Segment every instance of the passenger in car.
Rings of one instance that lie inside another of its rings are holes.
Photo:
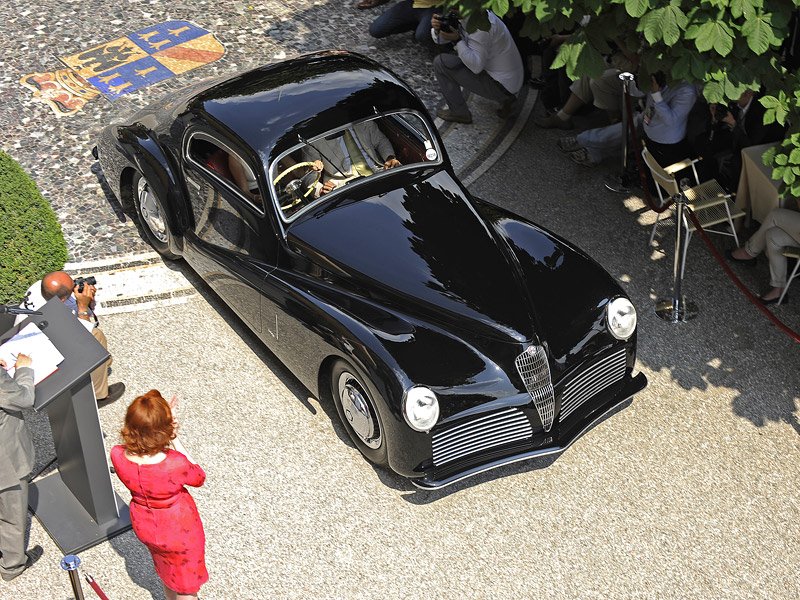
[[[390,169],[401,165],[389,140],[380,130],[375,121],[367,121],[352,126],[332,136],[312,142],[303,149],[303,159],[310,162],[321,161],[323,166],[322,183],[316,195],[323,195],[357,177],[366,177],[380,170]]]
[[[228,168],[235,184],[253,203],[260,207],[263,206],[255,174],[250,167],[235,155],[229,153],[228,158]]]

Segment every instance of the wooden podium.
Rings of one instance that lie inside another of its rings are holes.
[[[34,411],[46,411],[51,427],[59,470],[31,483],[28,506],[64,554],[76,554],[128,530],[131,526],[127,504],[113,491],[109,465],[99,421],[99,415],[89,373],[109,358],[109,354],[58,298],[53,298],[41,308],[42,315],[32,315],[0,336],[0,346],[29,323],[34,323],[50,340],[65,358],[54,373],[36,385]]]

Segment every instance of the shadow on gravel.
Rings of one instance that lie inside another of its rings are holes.
[[[99,162],[95,160],[92,164],[91,171],[97,179],[108,203],[119,222],[126,222],[128,218],[121,203],[116,197],[110,187],[104,175]]]
[[[163,585],[155,570],[150,552],[138,539],[132,530],[110,539],[109,542],[114,551],[124,559],[126,571],[131,581],[141,588],[149,592],[153,600],[160,600],[164,599]],[[92,573],[93,577],[102,585],[103,573]]]

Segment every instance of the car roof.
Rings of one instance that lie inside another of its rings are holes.
[[[413,92],[395,75],[375,62],[362,56],[344,51],[326,51],[306,55],[246,72],[211,87],[197,94],[189,103],[188,108],[206,114],[226,127],[258,153],[266,164],[279,153],[299,142],[300,138],[309,139],[343,124],[365,118],[372,114],[405,108],[425,112],[424,106]]]

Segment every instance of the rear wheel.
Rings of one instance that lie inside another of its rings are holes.
[[[172,237],[165,215],[164,204],[141,173],[137,172],[133,178],[132,186],[134,197],[134,202],[138,220],[148,241],[154,249],[166,258],[175,260],[181,257],[170,250],[170,245]]]
[[[362,454],[371,462],[381,466],[387,466],[387,442],[381,419],[374,400],[358,372],[346,361],[338,360],[331,371],[330,388],[338,414],[350,438]]]

